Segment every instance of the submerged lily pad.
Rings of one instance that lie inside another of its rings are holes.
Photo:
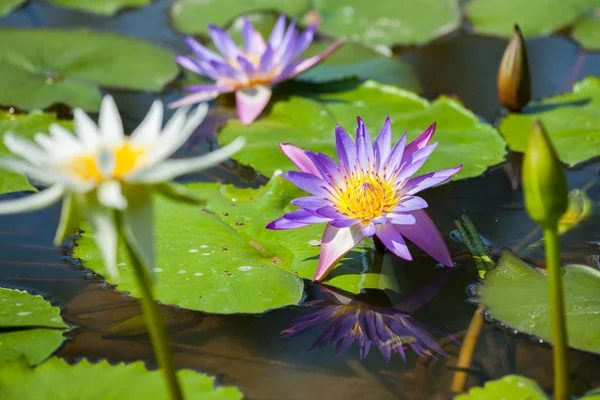
[[[461,17],[457,0],[435,0],[407,1],[395,2],[391,8],[389,0],[323,0],[319,1],[299,0],[284,1],[276,0],[230,0],[227,7],[218,7],[214,0],[199,1],[195,0],[178,0],[172,5],[171,16],[177,29],[186,34],[206,34],[208,24],[224,25],[235,17],[257,10],[275,10],[299,19],[303,23],[318,22],[320,32],[370,45],[422,44],[451,31],[459,26]]]
[[[219,139],[223,144],[229,143],[239,136],[245,136],[249,142],[234,158],[241,163],[248,165],[268,176],[278,169],[285,171],[296,168],[277,146],[281,142],[290,142],[302,148],[335,156],[335,127],[338,123],[349,132],[355,131],[357,115],[363,118],[373,137],[377,134],[387,115],[391,117],[394,140],[399,140],[404,131],[408,131],[408,140],[414,139],[436,120],[437,126],[434,141],[439,141],[439,145],[419,173],[423,173],[463,165],[462,171],[453,177],[457,179],[478,176],[489,167],[503,161],[505,153],[505,143],[493,127],[480,121],[476,116],[454,100],[442,97],[431,103],[410,92],[395,87],[369,81],[346,90],[318,95],[312,92],[309,97],[291,96],[288,100],[276,102],[269,114],[262,117],[249,126],[243,125],[237,120],[230,121],[220,130]]]
[[[591,159],[600,156],[600,105],[600,78],[589,77],[575,84],[572,93],[560,95],[532,103],[524,110],[524,114],[510,114],[501,121],[499,129],[506,139],[512,150],[524,152],[526,148],[528,138],[534,120],[538,119],[542,121],[552,141],[560,159],[571,166]]]
[[[49,125],[57,123],[69,129],[72,128],[72,121],[61,121],[57,120],[55,114],[36,111],[26,114],[16,114],[0,110],[0,156],[13,155],[6,147],[1,139],[5,133],[10,131],[24,138],[32,139],[36,132],[48,132]],[[0,194],[19,191],[35,190],[24,175],[6,170],[0,168]]]
[[[573,29],[572,35],[575,40],[581,44],[581,46],[588,50],[595,51],[600,51],[600,16],[584,16],[577,21]]]
[[[468,393],[456,396],[453,400],[482,400],[511,399],[544,400],[549,399],[546,395],[534,380],[516,375],[508,375],[500,379],[487,382],[484,387],[475,387],[470,389]]]
[[[186,308],[216,313],[255,313],[299,303],[303,294],[303,283],[300,278],[313,278],[317,265],[320,239],[325,226],[311,226],[289,231],[272,231],[264,228],[267,223],[281,216],[291,207],[290,200],[305,195],[302,191],[281,178],[274,178],[265,186],[259,189],[240,189],[219,184],[191,184],[186,187],[209,201],[205,207],[176,203],[160,198],[156,199],[156,227],[157,275],[156,296],[163,304],[173,304]],[[345,260],[334,271],[326,283],[356,293],[365,288],[395,288],[395,278],[374,271],[364,274],[375,255],[369,244],[349,253]],[[84,233],[78,243],[74,255],[82,259],[84,265],[100,274],[105,274],[104,266],[90,234]],[[120,268],[121,278],[116,289],[130,292],[132,296],[140,295],[130,266],[123,264]],[[122,260],[125,253],[121,246]]]
[[[40,296],[36,296],[19,290],[0,288],[0,365],[12,360],[24,357],[27,363],[32,365],[40,363],[52,354],[64,342],[63,331],[68,327],[63,321],[60,315],[60,309],[53,306]]]
[[[61,399],[70,400],[85,398],[86,400],[125,399],[166,400],[169,398],[160,371],[148,371],[141,361],[129,364],[119,364],[113,367],[105,360],[94,365],[85,359],[74,365],[70,365],[60,358],[54,358],[33,369],[17,363],[7,365],[0,370],[0,400],[21,400],[25,399],[48,400]],[[214,377],[188,370],[181,370],[177,373],[183,393],[188,400],[240,400],[244,396],[236,387],[214,387]]]
[[[476,286],[478,301],[486,307],[490,316],[518,331],[536,336],[548,342],[552,342],[551,334],[549,300],[546,276],[519,259],[512,251],[505,249],[495,268],[487,272],[485,280]],[[563,283],[565,299],[569,346],[573,348],[600,354],[600,290],[600,271],[584,265],[567,265],[563,277]]]
[[[541,36],[550,34],[574,22],[585,11],[591,8],[600,7],[600,0],[529,0],[525,3],[521,0],[470,0],[465,7],[465,13],[470,20],[474,30],[479,33],[507,37],[511,37],[514,32],[513,25],[518,24],[524,36]]]
[[[32,30],[10,29],[0,29],[0,68],[4,72],[0,77],[0,103],[28,110],[45,108],[56,103],[63,103],[89,111],[98,111],[102,97],[98,86],[137,90],[159,91],[178,74],[178,70],[173,55],[168,51],[138,39],[123,37],[115,34],[97,33],[86,30],[61,30],[39,29]]]

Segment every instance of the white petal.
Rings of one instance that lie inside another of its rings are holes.
[[[149,164],[154,164],[164,160],[177,151],[189,138],[206,117],[208,110],[208,104],[202,102],[196,109],[185,121],[184,126],[168,126],[163,133],[158,139],[153,152],[149,157]]]
[[[9,170],[22,173],[46,185],[51,185],[64,179],[64,177],[49,169],[45,169],[31,164],[23,160],[6,158],[2,158],[0,161],[0,168],[8,169]]]
[[[161,131],[163,116],[163,103],[159,100],[155,100],[152,105],[148,113],[144,119],[132,133],[130,136],[131,143],[138,145],[142,145],[153,144]]]
[[[8,133],[4,135],[4,143],[9,150],[25,159],[34,165],[38,165],[46,159],[47,157],[46,153],[36,146],[31,142],[20,137],[12,133]]]
[[[246,139],[241,136],[228,145],[215,151],[199,157],[175,160],[168,160],[127,177],[127,181],[134,183],[154,183],[167,182],[178,176],[206,169],[219,164],[241,149],[245,145]]]
[[[117,107],[112,96],[106,95],[102,101],[99,117],[99,123],[100,133],[105,144],[115,144],[121,142],[124,136],[121,118]]]
[[[127,201],[122,192],[120,183],[117,181],[108,181],[101,184],[98,188],[98,199],[101,204],[107,207],[122,210],[127,207]]]
[[[0,202],[0,215],[5,214],[21,213],[26,212],[35,211],[46,207],[59,201],[64,193],[64,187],[61,185],[56,185],[42,191],[24,197],[19,199],[9,200]]]
[[[150,189],[145,193],[138,193],[137,201],[128,208],[122,212],[121,229],[123,236],[130,248],[143,266],[147,269],[149,275],[152,275],[155,260],[154,253],[153,203],[152,193]]]
[[[95,158],[95,162],[98,169],[101,174],[104,178],[110,178],[113,176],[116,165],[116,161],[114,153],[107,148],[103,147],[98,150]]]
[[[94,149],[98,142],[99,133],[98,128],[94,122],[83,110],[79,109],[74,109],[74,115],[75,131],[84,144],[87,150],[90,151]]]
[[[92,227],[94,233],[94,237],[103,260],[106,269],[110,276],[114,279],[118,278],[117,259],[117,241],[118,237],[115,223],[114,212],[103,207],[84,207],[84,213],[86,218]]]
[[[56,124],[52,124],[49,128],[49,131],[54,141],[61,146],[71,148],[75,148],[79,149],[81,147],[81,143],[73,136],[72,132],[60,125]]]

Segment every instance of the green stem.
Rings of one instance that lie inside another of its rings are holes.
[[[565,315],[565,306],[562,283],[562,273],[557,225],[544,228],[544,235],[548,283],[550,302],[552,335],[554,367],[554,400],[568,400],[570,396],[569,384],[570,380],[569,351]]]
[[[176,374],[176,364],[170,347],[167,329],[164,320],[164,316],[154,299],[152,286],[152,282],[147,270],[137,257],[136,253],[125,238],[125,243],[133,265],[136,281],[141,294],[141,301],[143,313],[149,332],[153,350],[159,366],[162,372],[164,381],[169,393],[171,400],[184,400]]]

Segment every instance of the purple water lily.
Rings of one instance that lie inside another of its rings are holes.
[[[439,345],[427,332],[433,330],[412,318],[411,314],[396,307],[375,307],[355,299],[349,294],[320,285],[320,290],[324,299],[305,302],[303,305],[317,310],[295,319],[290,326],[281,332],[283,337],[291,337],[304,333],[322,324],[321,331],[314,343],[306,350],[309,351],[317,347],[321,348],[329,344],[336,344],[336,356],[340,356],[355,342],[359,344],[361,360],[366,357],[372,345],[376,346],[387,361],[395,353],[406,359],[405,349],[411,347],[418,356],[430,355],[434,352],[443,355],[447,355]]]
[[[407,238],[444,266],[453,266],[449,251],[441,235],[424,210],[428,206],[425,200],[415,195],[423,190],[448,180],[460,170],[463,166],[434,172],[411,178],[425,162],[438,143],[429,144],[435,131],[435,123],[410,144],[406,145],[406,134],[392,147],[391,120],[387,118],[373,145],[365,125],[359,116],[355,143],[342,127],[337,126],[335,133],[339,165],[326,155],[303,150],[291,144],[281,144],[280,148],[302,172],[293,171],[280,175],[314,196],[297,198],[290,203],[302,208],[289,213],[267,225],[268,229],[281,230],[298,228],[317,223],[327,223],[322,240],[318,268],[312,280],[321,281],[342,257],[364,238],[376,235],[391,252],[406,260],[413,260],[403,237]]]
[[[266,106],[271,96],[271,86],[279,82],[293,78],[313,67],[340,47],[344,41],[336,42],[319,55],[303,60],[300,55],[311,45],[317,25],[312,25],[299,35],[293,19],[286,30],[286,17],[282,14],[277,21],[266,44],[261,34],[256,31],[248,18],[244,17],[242,29],[244,48],[240,49],[225,31],[215,26],[209,26],[209,31],[214,44],[222,55],[208,49],[189,36],[185,41],[195,56],[178,56],[177,61],[181,66],[191,71],[212,78],[216,83],[210,84],[190,86],[187,90],[194,93],[170,104],[169,107],[174,107],[208,101],[223,93],[236,91],[236,103],[239,117],[242,123],[250,124],[257,118]]]

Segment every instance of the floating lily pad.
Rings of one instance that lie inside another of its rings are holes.
[[[322,0],[318,1],[300,0],[283,1],[273,0],[229,0],[226,7],[216,7],[214,1],[178,0],[172,5],[171,16],[177,29],[186,34],[206,34],[208,24],[224,25],[235,17],[256,10],[270,10],[279,11],[298,19],[303,23],[318,22],[320,32],[361,42],[370,45],[421,44],[451,31],[459,26],[461,18],[458,0],[422,0],[418,2],[410,1],[395,2],[391,8],[389,0],[374,0],[367,2],[360,0]]]
[[[0,110],[0,156],[13,155],[3,143],[1,139],[6,132],[10,131],[22,137],[32,139],[36,132],[48,132],[49,125],[57,123],[69,129],[72,128],[72,121],[57,121],[55,114],[36,111],[26,114],[16,114]],[[24,175],[6,170],[0,168],[0,194],[19,191],[35,190]]]
[[[16,8],[25,2],[27,0],[3,0],[0,4],[0,17],[8,14],[14,10]]]
[[[111,16],[121,9],[128,7],[141,7],[149,4],[151,0],[44,0],[47,2],[58,6],[80,10],[86,11],[103,15]]]
[[[63,331],[68,327],[63,321],[60,315],[60,309],[53,306],[40,296],[35,296],[23,291],[0,288],[0,365],[24,357],[27,362],[32,365],[40,363],[52,354],[64,342]]]
[[[290,142],[302,148],[335,156],[335,125],[340,124],[349,132],[355,131],[357,115],[363,118],[373,137],[377,134],[387,115],[391,116],[394,139],[399,140],[404,131],[408,131],[408,139],[413,140],[433,122],[438,121],[434,141],[439,141],[439,145],[419,173],[423,173],[463,165],[462,171],[453,177],[457,179],[478,176],[489,167],[503,161],[505,153],[505,143],[493,127],[480,121],[476,116],[454,100],[442,97],[431,103],[410,92],[395,87],[368,81],[343,91],[318,95],[311,93],[309,97],[291,96],[288,100],[276,102],[270,112],[249,126],[243,125],[237,120],[230,121],[222,129],[219,136],[221,142],[228,143],[240,136],[246,136],[249,142],[234,158],[241,163],[248,165],[268,176],[278,169],[285,171],[296,168],[277,146],[281,142]]]
[[[470,0],[465,7],[466,15],[470,20],[474,30],[479,33],[507,37],[511,37],[514,32],[513,25],[518,24],[524,36],[541,36],[550,34],[574,22],[586,10],[600,6],[600,0],[573,0],[569,1],[559,0],[530,0],[526,2],[519,0]]]
[[[168,400],[168,396],[160,371],[148,371],[141,361],[129,364],[119,364],[113,367],[105,360],[94,365],[85,359],[74,365],[70,365],[62,359],[54,358],[33,369],[20,364],[10,364],[0,370],[0,400],[20,400],[24,399],[51,400],[57,399],[72,400],[84,398],[87,400],[124,399]],[[244,396],[236,387],[214,387],[215,378],[189,370],[180,370],[177,374],[186,400],[240,400]]]
[[[572,35],[575,40],[581,44],[581,46],[588,50],[595,51],[600,51],[600,17],[596,16],[584,16],[577,21],[573,29]]]
[[[456,396],[453,400],[483,400],[512,399],[543,400],[549,399],[546,395],[534,380],[516,375],[508,375],[500,379],[487,382],[484,387],[472,387],[468,393]]]
[[[525,114],[510,114],[500,122],[499,129],[513,150],[522,152],[526,149],[528,137],[534,120],[538,119],[542,121],[552,141],[560,159],[571,166],[591,159],[600,156],[600,105],[600,79],[593,77],[589,77],[575,84],[572,93],[552,97],[539,102],[532,103],[524,110]]]
[[[0,103],[28,110],[45,108],[56,103],[63,103],[89,111],[98,111],[100,104],[101,94],[98,86],[137,90],[159,91],[178,74],[178,69],[173,56],[170,52],[138,39],[123,37],[115,34],[97,33],[85,30],[59,30],[39,29],[31,30],[9,29],[0,29],[0,69],[4,72],[0,76]]]
[[[505,248],[495,268],[487,272],[485,280],[476,286],[478,301],[486,307],[489,315],[495,319],[520,332],[533,335],[551,343],[551,336],[549,300],[546,276],[520,260],[513,252]],[[600,354],[600,290],[600,271],[584,265],[570,265],[565,267],[563,278],[569,344],[572,348]]]
[[[317,268],[320,240],[326,225],[315,225],[289,231],[273,231],[265,229],[265,225],[291,209],[290,201],[306,194],[282,178],[274,178],[265,186],[259,189],[239,189],[219,184],[197,184],[185,185],[192,191],[209,201],[205,207],[185,205],[158,198],[156,202],[157,299],[163,303],[214,313],[256,313],[300,302],[303,292],[303,283],[300,278],[312,278]],[[375,255],[370,243],[352,252],[334,271],[326,283],[356,293],[365,288],[396,288],[395,278],[373,271],[365,273]],[[84,233],[78,243],[74,255],[82,259],[84,265],[100,274],[105,274],[104,266],[90,234]],[[132,296],[140,295],[129,265],[122,264],[117,289],[130,292]]]

